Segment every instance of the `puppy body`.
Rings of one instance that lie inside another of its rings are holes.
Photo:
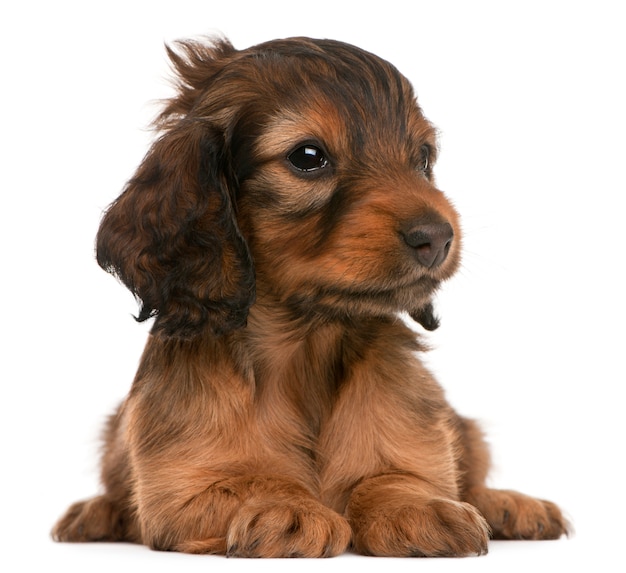
[[[557,506],[516,493],[485,488],[489,456],[477,425],[454,414],[437,383],[419,361],[420,343],[397,313],[408,312],[428,328],[436,327],[430,300],[438,285],[453,274],[461,258],[458,214],[433,183],[432,168],[436,150],[434,131],[417,106],[410,85],[391,65],[368,53],[336,42],[291,38],[236,52],[227,42],[182,44],[183,55],[170,52],[180,78],[180,90],[158,120],[163,132],[124,191],[104,216],[98,238],[98,261],[118,276],[143,303],[140,319],[156,318],[130,394],[107,426],[102,476],[104,494],[71,507],[54,529],[54,538],[67,541],[122,540],[144,543],[156,549],[264,557],[337,555],[350,547],[364,554],[405,556],[485,554],[489,535],[506,538],[559,538],[567,529]]]

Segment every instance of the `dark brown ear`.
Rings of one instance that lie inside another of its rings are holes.
[[[432,303],[428,303],[428,304],[417,311],[410,314],[411,318],[423,326],[426,330],[431,331],[435,330],[439,327],[440,323],[439,318],[435,316],[433,307]]]
[[[131,290],[141,303],[139,322],[156,316],[153,332],[169,336],[189,338],[207,328],[219,335],[245,325],[248,310],[254,299],[254,268],[247,245],[241,234],[235,217],[233,182],[229,180],[229,162],[222,133],[202,119],[182,118],[156,141],[124,191],[104,215],[97,237],[97,260],[102,267],[116,276]]]

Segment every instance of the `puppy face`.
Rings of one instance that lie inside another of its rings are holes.
[[[240,187],[241,225],[255,260],[258,287],[297,307],[299,315],[305,309],[323,309],[327,313],[385,313],[402,310],[417,315],[428,306],[433,291],[441,281],[451,276],[460,261],[460,232],[457,213],[434,184],[432,171],[436,152],[435,132],[418,107],[410,84],[390,64],[352,47],[330,43],[323,44],[324,54],[285,58],[272,107],[252,145],[253,166]],[[449,227],[446,237],[435,239],[444,242],[434,260],[420,254],[410,235],[434,233]]]
[[[139,320],[156,317],[154,331],[169,336],[192,337],[208,329],[219,335],[241,327],[254,300],[284,304],[298,317],[317,315],[333,318],[358,314],[377,315],[406,310],[427,328],[437,327],[429,305],[433,291],[458,267],[461,237],[456,212],[434,184],[432,170],[436,153],[435,132],[418,107],[410,84],[392,65],[369,53],[339,42],[298,38],[268,42],[239,52],[224,40],[212,44],[180,43],[181,53],[169,51],[179,78],[179,93],[170,100],[156,123],[163,130],[126,188],[102,220],[97,243],[98,263],[121,279],[142,303]]]

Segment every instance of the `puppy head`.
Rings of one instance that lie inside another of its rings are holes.
[[[256,134],[247,154],[248,171],[239,183],[240,224],[252,250],[257,272],[258,289],[293,307],[295,315],[352,316],[357,314],[382,315],[405,310],[428,330],[438,327],[432,309],[432,296],[439,284],[453,274],[460,261],[461,237],[457,212],[435,185],[432,171],[437,152],[436,131],[423,115],[409,82],[389,63],[353,46],[331,41],[295,39],[269,43],[261,47],[270,77],[274,94],[266,96],[272,110],[258,124],[264,126]]]
[[[188,338],[207,328],[220,335],[243,325],[256,293],[287,305],[300,315],[343,316],[357,313],[380,314],[404,310],[428,328],[436,326],[429,300],[439,283],[454,273],[460,254],[460,235],[456,213],[432,181],[432,167],[436,152],[435,132],[420,111],[408,81],[388,63],[362,50],[338,42],[301,39],[273,41],[238,52],[226,40],[207,44],[185,42],[169,52],[179,78],[179,91],[156,121],[161,133],[124,191],[105,214],[97,238],[97,258],[102,267],[118,276],[142,303],[139,320],[155,316],[154,332]]]

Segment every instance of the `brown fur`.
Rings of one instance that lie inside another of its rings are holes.
[[[292,38],[237,51],[225,40],[209,43],[185,42],[169,52],[179,75],[179,94],[168,103],[157,123],[162,132],[124,191],[104,216],[97,241],[99,263],[122,280],[142,303],[139,319],[156,318],[130,394],[107,426],[102,468],[103,495],[72,506],[52,531],[55,539],[63,541],[119,540],[143,543],[155,549],[265,557],[338,555],[349,547],[363,554],[402,556],[485,554],[488,538],[554,539],[566,532],[566,523],[555,505],[515,493],[485,488],[489,458],[479,427],[455,413],[417,355],[423,346],[397,313],[405,311],[429,329],[437,327],[431,304],[432,293],[458,268],[461,244],[458,214],[434,184],[435,132],[417,105],[410,84],[390,64],[356,48],[336,42]],[[313,153],[313,169],[304,171],[298,153]],[[446,249],[437,252],[431,238],[442,233]]]

